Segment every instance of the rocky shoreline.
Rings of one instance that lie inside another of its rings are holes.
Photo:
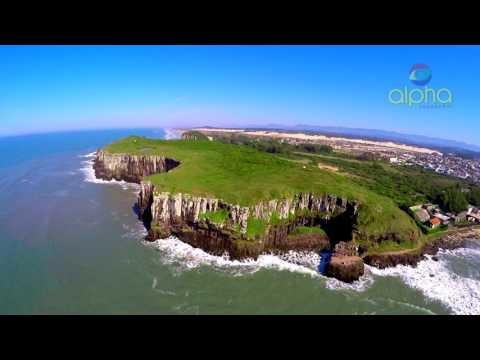
[[[428,254],[434,255],[440,248],[451,249],[463,246],[465,239],[472,236],[467,228],[454,231],[424,245],[418,249],[386,253],[362,255],[353,240],[354,236],[362,236],[356,232],[356,223],[360,204],[329,194],[299,193],[287,199],[277,199],[261,202],[252,206],[243,206],[227,203],[219,199],[195,196],[189,194],[161,192],[150,182],[142,180],[145,176],[169,171],[180,165],[180,161],[160,156],[113,154],[99,150],[94,161],[95,177],[107,180],[116,179],[140,184],[140,191],[138,195],[138,216],[144,223],[148,231],[147,240],[152,241],[173,235],[185,242],[215,255],[221,255],[227,252],[232,259],[256,258],[262,253],[282,253],[290,251],[315,251],[330,250],[333,254],[325,274],[346,282],[354,282],[364,273],[364,263],[375,267],[384,268],[401,264],[414,266]],[[299,226],[321,227],[326,233],[309,233],[297,234],[293,231]],[[261,225],[262,231],[257,234],[249,234],[249,222],[253,219]],[[221,219],[209,218],[206,214],[223,214]]]
[[[252,206],[243,206],[227,203],[219,199],[195,196],[182,193],[172,193],[158,191],[151,182],[142,180],[144,177],[156,173],[167,172],[179,165],[180,161],[159,156],[150,156],[119,154],[113,154],[99,150],[94,161],[95,177],[107,180],[112,179],[140,183],[140,190],[137,203],[139,219],[143,221],[148,231],[147,240],[152,241],[173,235],[185,242],[215,255],[221,255],[227,252],[232,259],[256,258],[263,253],[284,253],[290,251],[315,251],[330,250],[334,252],[331,269],[327,274],[345,281],[353,281],[363,274],[363,263],[358,256],[335,251],[335,245],[339,243],[351,242],[357,218],[359,204],[340,197],[328,194],[299,193],[289,198],[264,201]],[[322,227],[326,233],[293,233],[297,226]],[[252,218],[264,227],[258,234],[253,235],[249,234],[248,223]],[[224,211],[225,219],[219,222],[204,216],[206,214],[213,214]]]
[[[403,265],[416,266],[421,260],[425,259],[425,255],[436,255],[440,249],[449,250],[464,247],[466,239],[476,238],[480,238],[480,226],[473,225],[468,227],[452,229],[443,234],[438,238],[431,241],[423,245],[416,249],[367,255],[363,257],[364,262],[369,265],[374,266],[381,269],[389,267],[393,267],[399,265]]]

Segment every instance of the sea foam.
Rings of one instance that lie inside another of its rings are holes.
[[[130,189],[138,189],[140,188],[138,184],[125,182],[126,181],[109,180],[105,180],[96,178],[95,173],[93,166],[95,155],[96,157],[96,152],[80,156],[83,158],[89,159],[81,162],[82,166],[79,170],[83,173],[85,182],[100,184],[119,185],[125,190]]]
[[[180,139],[181,137],[181,133],[179,130],[171,129],[164,129],[165,131],[165,139],[167,140],[176,139]]]
[[[398,277],[407,285],[422,292],[428,298],[439,301],[448,307],[454,314],[480,314],[480,280],[470,277],[462,276],[456,273],[451,266],[453,261],[465,261],[467,257],[474,256],[478,256],[478,250],[467,248],[452,250],[441,250],[437,255],[438,261],[433,260],[431,256],[428,256],[415,267],[399,265],[393,268],[379,269],[373,267],[369,267],[370,271],[376,276],[391,276]]]
[[[320,274],[317,269],[320,259],[318,254],[314,252],[297,252],[291,251],[283,255],[265,254],[260,255],[256,260],[252,259],[234,260],[230,259],[226,253],[222,256],[216,256],[208,253],[199,248],[195,248],[181,241],[177,238],[172,236],[168,238],[158,240],[154,242],[143,242],[147,246],[153,247],[161,253],[160,261],[166,265],[177,265],[177,270],[181,271],[198,268],[202,266],[208,266],[222,271],[226,271],[236,276],[252,274],[263,269],[270,269],[280,271],[287,271],[300,274],[325,281],[326,287],[335,290],[348,290],[363,291],[367,289],[373,282],[371,274],[368,272],[357,281],[352,284],[347,284],[335,279],[326,277]]]
[[[480,314],[480,281],[473,278],[460,276],[452,271],[449,266],[451,260],[446,256],[455,257],[462,262],[466,256],[478,256],[479,250],[466,248],[445,251],[441,250],[438,255],[439,260],[435,261],[429,256],[415,267],[400,265],[392,268],[380,269],[366,265],[364,274],[358,281],[348,284],[332,278],[328,278],[318,273],[317,268],[319,261],[319,255],[313,252],[297,252],[291,251],[283,255],[264,254],[255,259],[231,260],[226,253],[222,256],[214,256],[198,248],[194,248],[175,237],[171,237],[152,242],[144,242],[147,246],[151,246],[162,252],[160,260],[163,264],[176,265],[179,271],[197,268],[203,266],[207,266],[231,273],[236,276],[252,274],[263,269],[270,269],[297,273],[324,281],[325,287],[332,290],[346,290],[362,292],[373,286],[376,278],[390,276],[400,278],[407,286],[417,289],[430,299],[438,301],[448,308],[455,314]]]

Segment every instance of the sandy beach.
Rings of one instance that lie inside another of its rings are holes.
[[[246,131],[241,129],[201,128],[196,128],[195,131],[212,132],[241,133],[246,135],[270,137],[275,138],[286,138],[310,141],[334,142],[338,141],[355,143],[365,145],[379,146],[397,149],[410,152],[429,154],[442,154],[438,151],[422,147],[412,146],[403,144],[399,144],[389,141],[381,142],[383,141],[377,141],[339,137],[331,137],[323,135],[312,135],[301,133],[291,133],[271,131]]]

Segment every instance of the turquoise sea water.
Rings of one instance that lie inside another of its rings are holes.
[[[317,274],[318,258],[317,254],[294,254],[281,258],[269,255],[261,256],[257,261],[235,262],[225,258],[212,256],[172,238],[149,244],[142,242],[145,231],[133,212],[137,186],[116,182],[96,181],[91,168],[92,151],[122,136],[132,134],[161,137],[171,134],[163,130],[105,130],[101,131],[33,135],[0,139],[0,198],[2,205],[0,212],[0,314],[421,314],[480,313],[480,244],[473,238],[466,248],[441,253],[438,261],[428,260],[421,262],[417,268],[400,267],[384,270],[369,268],[361,280],[350,286]]]

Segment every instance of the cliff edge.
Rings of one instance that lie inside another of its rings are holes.
[[[360,245],[385,239],[397,241],[415,241],[419,233],[413,221],[389,199],[375,194],[357,185],[347,177],[323,171],[317,167],[284,160],[272,155],[242,146],[222,144],[214,141],[164,140],[154,140],[137,137],[127,137],[98,151],[94,164],[95,173],[98,178],[122,180],[139,183],[141,187],[138,197],[139,216],[148,230],[148,241],[175,235],[183,241],[217,255],[228,253],[231,258],[255,258],[263,252],[277,253],[292,250],[333,251],[332,268],[328,274],[346,281],[352,281],[363,273],[363,262],[359,255]],[[344,243],[353,250],[346,254],[340,250],[345,248]],[[348,271],[342,271],[342,267],[348,267]]]

